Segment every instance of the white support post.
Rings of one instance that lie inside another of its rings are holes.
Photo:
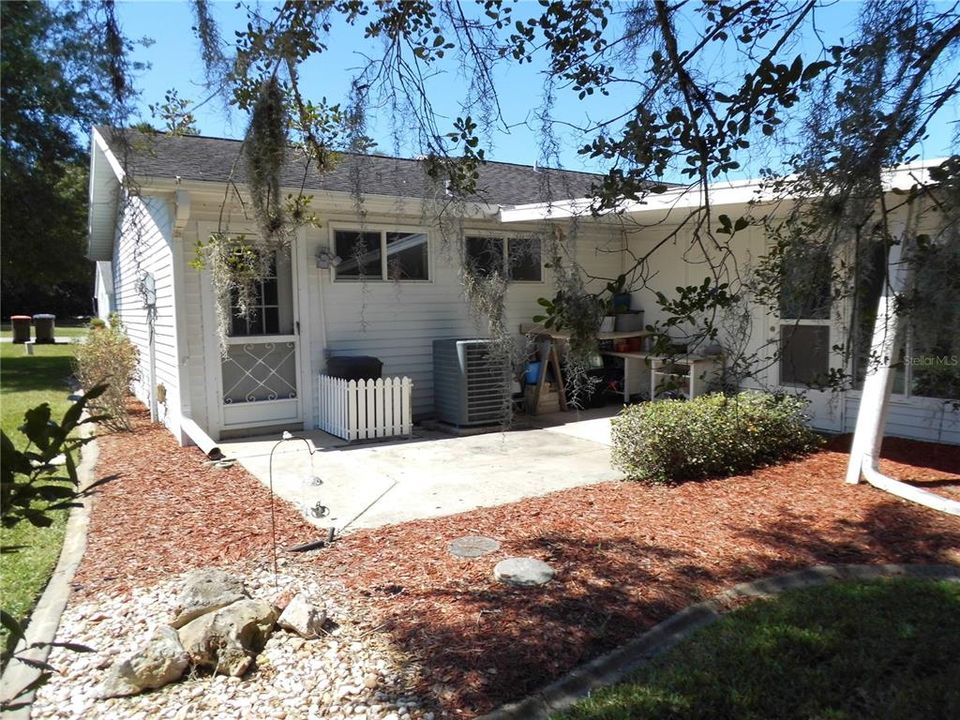
[[[878,462],[887,416],[888,404],[894,378],[893,363],[895,359],[896,342],[900,324],[896,309],[897,295],[903,292],[909,280],[909,266],[901,261],[905,260],[904,245],[907,241],[907,235],[903,226],[899,244],[892,246],[889,251],[887,265],[887,278],[879,302],[854,435],[846,477],[846,482],[857,485],[860,481],[863,462]]]
[[[898,335],[905,331],[896,312],[897,297],[907,289],[911,276],[909,257],[909,223],[904,223],[900,229],[900,243],[890,248],[888,259],[888,280],[880,298],[871,346],[871,354],[866,372],[846,477],[846,483],[858,484],[862,475],[872,486],[913,502],[954,515],[960,515],[960,502],[885,476],[879,470],[880,454],[894,376],[893,366]]]

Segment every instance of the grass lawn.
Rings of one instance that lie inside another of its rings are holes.
[[[67,326],[56,324],[55,329],[55,336],[58,338],[68,338],[85,337],[88,331],[88,326],[84,325],[76,326]],[[12,330],[9,322],[0,323],[0,337],[7,338],[12,338]],[[35,337],[35,332],[31,330],[31,337]]]
[[[618,720],[711,718],[762,719],[816,718],[839,720],[884,718],[923,719],[960,717],[960,583],[895,580],[866,583],[844,583],[797,591],[735,611],[654,662],[625,683],[597,693],[556,718],[560,720]]]
[[[33,356],[26,355],[23,346],[0,342],[0,427],[21,448],[27,440],[17,429],[22,423],[25,411],[43,402],[50,402],[53,417],[59,419],[71,403],[66,399],[70,391],[67,382],[72,370],[73,345],[36,345]],[[0,593],[3,609],[19,618],[27,617],[56,565],[61,547],[67,512],[58,512],[50,528],[37,528],[24,521],[12,529],[0,528],[0,538],[4,551],[0,558]],[[9,547],[24,546],[17,552],[6,552]],[[2,642],[6,643],[7,635],[3,630]],[[82,328],[67,328],[76,332]]]

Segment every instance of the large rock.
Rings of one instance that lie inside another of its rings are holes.
[[[249,597],[241,580],[221,570],[209,569],[194,572],[187,577],[174,620],[170,624],[175,628],[180,628],[199,617]]]
[[[244,599],[191,621],[179,630],[180,641],[195,665],[213,670],[217,673],[239,677],[244,674],[257,654],[261,651],[272,633],[278,614],[276,608],[267,601]]]
[[[317,607],[309,602],[304,594],[298,593],[288,604],[279,617],[277,624],[282,628],[295,633],[306,639],[314,639],[319,637],[326,619],[326,614],[324,610]]]
[[[105,698],[134,695],[149,689],[156,689],[180,679],[189,665],[189,658],[179,639],[177,632],[172,628],[164,626],[157,629],[144,647],[129,657],[113,666],[100,688],[100,695]]]

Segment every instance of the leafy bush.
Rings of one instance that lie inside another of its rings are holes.
[[[103,416],[83,416],[85,408],[99,398],[106,387],[93,387],[67,410],[59,423],[52,420],[50,404],[44,403],[27,411],[20,431],[30,440],[21,451],[5,432],[0,431],[0,521],[4,528],[12,528],[24,521],[41,528],[51,525],[53,512],[79,505],[82,498],[110,478],[94,481],[81,490],[75,455],[93,436],[80,437],[75,432],[82,424],[103,422]],[[28,707],[27,694],[45,682],[55,670],[48,664],[35,657],[14,654],[17,644],[25,638],[23,622],[5,609],[0,609],[0,622],[9,635],[5,646],[0,653],[0,666],[5,667],[13,657],[41,672],[37,678],[22,688],[5,688],[4,697],[0,702],[0,714]],[[49,643],[80,652],[91,652],[85,646],[69,643]],[[40,647],[46,643],[33,643],[22,650],[30,650]],[[22,547],[4,547],[4,552],[18,552]],[[57,458],[62,455],[63,465],[59,464]]]
[[[749,391],[733,396],[717,394],[702,396],[690,401],[665,400],[628,406],[613,421],[613,464],[631,479],[660,483],[736,474],[810,452],[820,444],[820,439],[807,425],[803,412],[806,402],[800,399]]]
[[[108,327],[92,327],[85,341],[78,345],[75,357],[74,371],[77,379],[85,391],[103,384],[109,385],[106,391],[90,403],[91,410],[99,415],[110,416],[100,424],[115,430],[130,430],[130,424],[125,404],[132,384],[138,377],[138,351],[126,335],[119,319],[113,314]]]

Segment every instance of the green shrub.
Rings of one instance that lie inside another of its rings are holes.
[[[100,424],[115,430],[130,430],[126,402],[132,384],[138,377],[138,351],[126,334],[119,320],[114,314],[108,327],[92,327],[85,341],[77,346],[74,365],[75,376],[85,392],[98,385],[107,385],[106,391],[89,404],[95,414],[107,416]]]
[[[690,401],[664,400],[627,406],[612,422],[613,464],[631,479],[660,483],[737,474],[810,452],[820,444],[820,439],[807,425],[803,411],[807,402],[800,399],[750,391],[733,396],[717,394],[702,396]]]
[[[6,531],[25,521],[36,527],[49,527],[53,522],[53,514],[80,504],[80,500],[108,479],[97,480],[81,490],[75,457],[82,446],[93,440],[93,436],[80,437],[75,432],[82,424],[99,422],[104,419],[96,416],[83,417],[85,407],[98,399],[107,388],[101,386],[90,388],[88,393],[68,408],[59,423],[53,420],[50,404],[43,403],[26,411],[20,433],[26,436],[27,442],[14,443],[6,432],[0,431],[0,523]],[[0,652],[0,667],[6,668],[12,658],[41,672],[36,679],[21,687],[5,687],[0,703],[0,715],[30,706],[26,699],[30,692],[44,683],[55,670],[50,665],[22,651],[50,645],[41,641],[26,645],[23,621],[10,612],[13,608],[0,609],[0,622],[5,633],[4,645]],[[90,648],[72,643],[54,643],[78,652],[93,652]],[[30,547],[5,544],[4,556]],[[61,454],[64,459],[63,466],[53,463]],[[4,605],[9,600],[8,593],[4,594]]]

